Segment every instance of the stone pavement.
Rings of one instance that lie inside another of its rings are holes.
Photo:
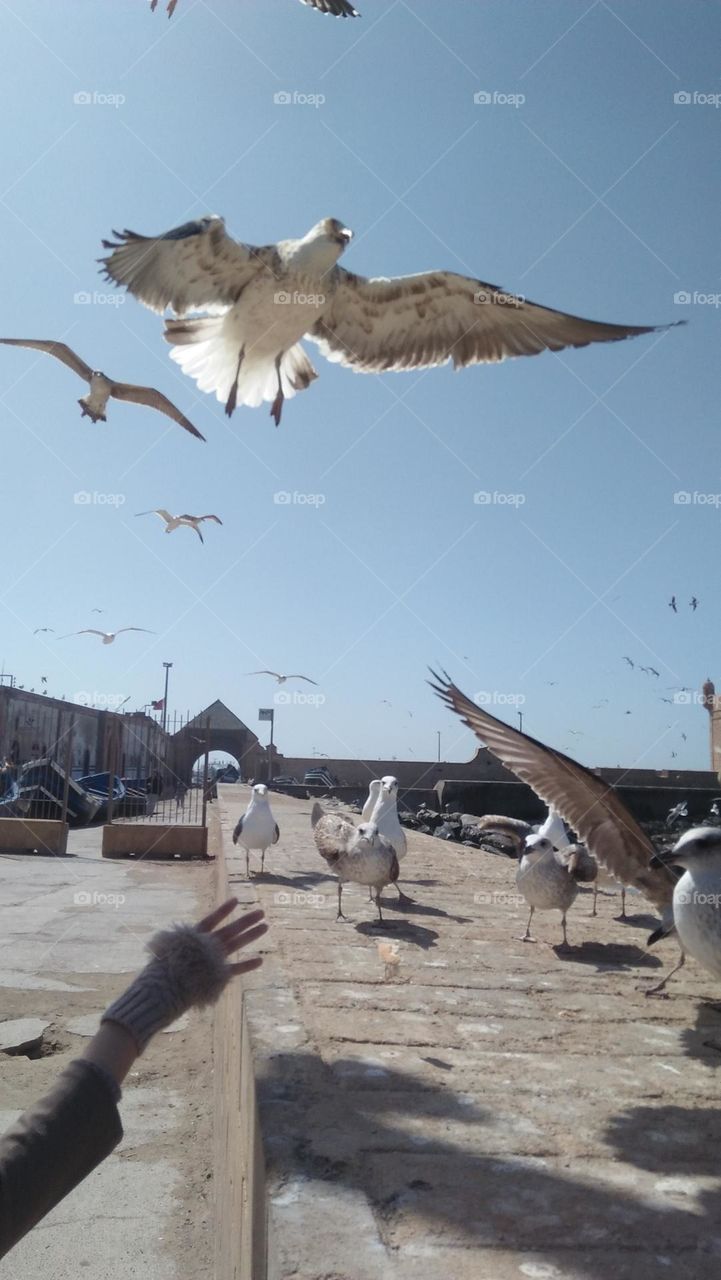
[[[70,832],[67,858],[0,855],[0,1022],[24,1018],[46,1027],[41,1057],[0,1055],[0,1132],[45,1092],[64,1065],[79,1053],[97,1026],[101,1012],[126,983],[124,977],[147,962],[143,947],[150,933],[176,919],[192,919],[211,899],[212,868],[185,863],[159,864],[103,860],[100,855],[100,828]],[[200,1261],[190,1272],[177,1264],[178,1244],[183,1241],[187,1215],[179,1200],[188,1180],[184,1150],[195,1128],[199,1106],[189,1095],[197,1087],[196,1076],[203,1071],[202,1053],[188,1056],[186,1040],[207,1042],[208,1016],[201,1015],[197,1025],[158,1036],[126,1080],[120,1107],[125,1136],[119,1148],[0,1262],[1,1280],[130,1280],[173,1280],[181,1276],[199,1280],[210,1272]],[[202,1254],[202,1220],[192,1243]],[[211,1151],[209,1115],[204,1150]]]
[[[352,922],[336,922],[336,888],[311,840],[310,803],[272,795],[282,841],[266,855],[266,873],[245,883],[245,856],[233,849],[229,835],[248,798],[247,787],[221,787],[225,854],[233,887],[244,903],[259,899],[271,922],[264,968],[249,979],[246,1003],[252,1036],[269,1201],[269,1280],[659,1280],[703,1280],[721,1273],[721,1115],[717,1103],[721,1065],[721,1017],[700,1002],[720,994],[692,960],[672,983],[668,999],[645,999],[644,992],[678,957],[672,941],[646,952],[645,939],[653,922],[643,899],[629,894],[629,921],[617,921],[620,897],[599,897],[599,916],[591,918],[591,894],[582,892],[569,915],[570,954],[557,955],[558,913],[536,913],[533,945],[520,942],[528,912],[516,894],[511,860],[411,832],[401,876],[414,902],[398,908],[393,890],[385,892],[390,928],[375,928],[376,912],[361,887],[344,889],[344,908]],[[385,981],[377,939],[398,940],[402,957],[397,979]]]

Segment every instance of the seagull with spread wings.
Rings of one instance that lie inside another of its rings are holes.
[[[165,532],[170,533],[176,529],[184,526],[193,528],[203,543],[204,541],[199,525],[203,521],[210,520],[222,525],[222,521],[217,515],[211,514],[200,516],[195,516],[187,514],[179,515],[171,515],[166,509],[154,509],[136,514],[142,516],[149,514],[154,514],[160,517],[166,525]]]
[[[39,350],[54,356],[76,373],[89,384],[90,393],[77,401],[82,411],[81,416],[89,416],[94,423],[107,420],[105,412],[108,400],[112,398],[145,405],[157,410],[173,420],[193,435],[202,440],[206,439],[168,398],[154,388],[117,382],[98,370],[94,370],[65,343],[48,340],[14,339],[4,338],[0,343]]]
[[[266,669],[245,674],[252,675],[267,674],[273,676],[278,684],[282,684],[291,679],[300,679],[317,686],[317,682],[301,674],[287,674],[279,673]]]
[[[405,277],[367,279],[336,265],[354,235],[340,220],[325,217],[301,238],[260,247],[240,243],[226,233],[224,219],[210,215],[150,238],[125,229],[102,243],[111,253],[100,260],[107,279],[125,287],[149,308],[161,313],[171,307],[176,316],[166,319],[164,337],[172,345],[171,358],[206,392],[214,393],[230,417],[238,403],[253,407],[272,400],[271,415],[278,426],[285,399],[306,388],[318,376],[299,340],[306,337],[318,345],[323,356],[356,372],[379,373],[430,368],[452,362],[455,368],[622,339],[656,331],[659,326],[629,326],[592,321],[529,302],[492,285],[448,271],[433,271]]]
[[[102,643],[106,645],[113,643],[117,636],[125,632],[131,631],[144,632],[151,634],[156,633],[145,628],[131,626],[119,629],[115,632],[105,632],[95,629],[83,629],[75,633],[69,633],[57,639],[69,638],[72,636],[84,634],[91,634],[96,635],[102,638]]]

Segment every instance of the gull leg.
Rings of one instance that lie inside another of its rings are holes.
[[[525,933],[521,939],[523,942],[535,942],[535,939],[532,938],[530,934],[530,927],[535,908],[531,906]]]
[[[347,920],[347,918],[342,911],[341,906],[342,889],[342,885],[339,881],[338,886],[338,910],[336,920],[342,919]]]
[[[593,896],[593,901],[591,914],[592,918],[597,916],[597,904],[598,888],[596,883],[594,881]]]
[[[276,427],[280,425],[284,396],[281,379],[280,366],[285,353],[281,351],[275,360],[275,365],[278,389],[276,397],[271,407],[270,413],[274,420]]]
[[[240,372],[245,353],[245,345],[240,350],[235,377],[225,407],[225,413],[229,418],[232,414],[236,407],[237,401],[237,391]]]
[[[621,886],[621,913],[619,918],[624,920],[627,918],[626,913],[626,893],[625,886]]]
[[[558,951],[567,951],[571,949],[569,945],[567,937],[566,918],[566,912],[562,912],[562,927],[563,939],[561,944],[557,948]]]
[[[264,869],[264,865],[265,849],[263,849],[261,855],[261,874],[263,873]]]
[[[653,996],[663,991],[670,978],[680,970],[685,965],[685,953],[681,951],[681,956],[679,961],[659,983],[645,991],[645,996]]]
[[[379,922],[383,924],[383,919],[382,915],[380,898],[381,896],[381,892],[380,888],[376,888],[376,905],[378,910],[379,918]]]
[[[249,863],[249,851],[246,847],[246,878],[248,879],[250,878]]]

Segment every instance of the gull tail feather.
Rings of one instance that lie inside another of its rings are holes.
[[[197,319],[167,321],[163,337],[173,345],[169,356],[196,382],[201,391],[214,393],[221,403],[226,403],[237,377],[237,403],[256,408],[265,401],[271,402],[276,398],[278,383],[274,359],[267,352],[255,354],[251,345],[240,363],[237,338],[231,338],[224,326],[225,317],[206,317]],[[298,391],[305,389],[318,376],[302,346],[297,344],[284,353],[280,367],[281,384],[284,396],[289,399]]]

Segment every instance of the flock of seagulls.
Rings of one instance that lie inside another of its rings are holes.
[[[668,607],[676,614],[678,613],[678,603],[675,595],[672,596],[668,603]],[[689,606],[694,613],[700,604],[698,598],[694,595],[689,602]]]
[[[340,17],[360,17],[360,14],[348,0],[301,0],[301,3],[322,13]],[[167,17],[172,17],[179,0],[168,0],[167,9]],[[159,0],[150,0],[150,9],[154,13]]]

